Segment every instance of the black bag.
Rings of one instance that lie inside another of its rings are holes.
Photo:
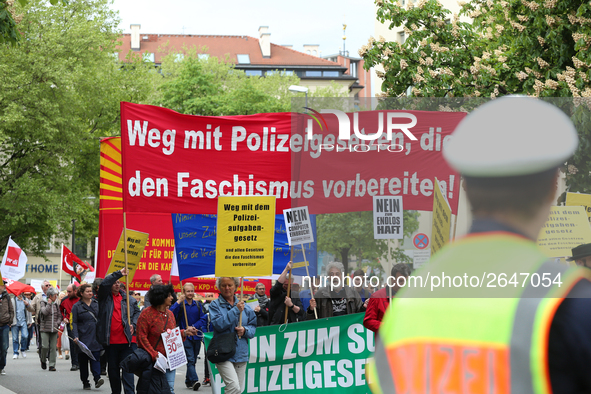
[[[144,372],[152,369],[153,363],[151,355],[145,350],[141,348],[137,348],[134,352],[127,356],[120,364],[120,368],[125,372],[132,373],[140,378]],[[154,348],[155,350],[160,342],[161,338],[160,335]],[[168,314],[166,320],[164,327],[165,332],[168,320]]]
[[[120,364],[120,366],[124,372],[132,373],[139,377],[146,371],[151,369],[153,364],[152,357],[145,349],[139,348],[125,358]]]
[[[236,348],[237,334],[232,332],[224,334],[214,334],[214,335],[207,349],[207,358],[210,362],[214,363],[220,363],[226,361],[232,357],[236,353]]]

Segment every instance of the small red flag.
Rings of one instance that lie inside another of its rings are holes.
[[[86,263],[85,263],[66,247],[62,244],[62,270],[67,273],[75,277],[81,282],[81,278],[80,276],[78,266],[82,267],[84,269],[89,269]]]

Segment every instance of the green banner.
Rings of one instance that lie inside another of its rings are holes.
[[[255,338],[249,340],[249,358],[246,370],[246,382],[245,393],[253,393],[277,391],[297,391],[314,388],[315,393],[370,393],[365,376],[365,364],[374,351],[374,333],[362,326],[364,313],[274,326],[257,327]],[[222,380],[214,364],[210,364],[213,393],[220,394],[224,392]],[[213,334],[206,332],[204,340],[207,348]]]

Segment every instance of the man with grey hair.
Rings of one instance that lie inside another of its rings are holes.
[[[289,283],[293,280],[287,277],[292,268],[292,263],[289,261],[284,270],[274,285],[270,290],[270,298],[268,316],[269,314],[269,325],[282,324],[285,322],[285,311],[288,307],[287,318],[287,322],[295,322],[305,320],[305,314],[303,306],[298,295],[293,293],[288,297],[287,291]]]
[[[163,281],[161,275],[157,274],[153,274],[150,278],[151,285],[163,285]],[[144,308],[151,306],[150,300],[149,299],[146,294],[144,298]],[[172,303],[176,302],[174,299]],[[176,299],[176,295],[174,298]]]
[[[327,277],[326,285],[318,290],[315,295],[315,299],[311,299],[307,312],[307,319],[315,319],[314,308],[317,308],[317,312],[318,318],[323,318],[346,315],[365,311],[364,305],[358,293],[346,283],[343,264],[339,262],[329,262],[326,267]]]
[[[37,346],[38,350],[42,348],[40,327],[39,326],[39,314],[41,306],[41,301],[47,301],[47,292],[50,287],[52,287],[51,283],[46,279],[42,281],[41,289],[42,291],[36,294],[31,303],[27,306],[27,310],[28,310],[33,314],[35,321],[35,325]],[[41,358],[41,353],[39,350],[39,355]]]

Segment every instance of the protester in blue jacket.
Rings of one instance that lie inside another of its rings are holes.
[[[92,286],[89,284],[83,284],[77,290],[77,295],[80,299],[72,308],[72,318],[74,342],[82,342],[89,350],[94,358],[90,358],[85,351],[79,352],[79,367],[80,377],[83,384],[83,389],[90,390],[91,386],[88,379],[89,375],[88,365],[90,364],[90,368],[95,382],[95,388],[98,388],[104,384],[104,379],[101,378],[100,353],[102,347],[98,342],[96,336],[96,328],[98,321],[99,309],[98,302],[93,296]]]
[[[239,301],[235,294],[236,290],[239,285],[239,279],[234,277],[222,277],[217,279],[216,286],[220,292],[220,296],[211,303],[209,311],[214,333],[214,336],[232,332],[236,332],[239,338],[236,345],[236,353],[227,361],[216,364],[219,372],[226,385],[225,390],[225,394],[238,394],[242,393],[245,387],[245,375],[246,367],[249,356],[249,348],[247,339],[253,339],[256,329],[256,316],[253,310],[245,307],[244,301]],[[242,325],[239,324],[239,318],[242,314]]]
[[[174,314],[176,321],[181,329],[186,329],[188,319],[188,327],[192,326],[203,333],[207,324],[207,315],[204,311],[201,302],[194,301],[195,291],[193,283],[186,283],[183,287],[183,292],[175,303],[170,307],[170,311]],[[187,388],[191,388],[196,392],[201,385],[195,367],[196,361],[200,351],[202,334],[197,336],[188,336],[183,344],[187,358],[187,363],[185,383]],[[186,319],[185,313],[184,308],[186,312]]]

